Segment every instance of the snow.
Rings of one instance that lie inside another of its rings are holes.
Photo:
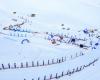
[[[73,68],[75,69],[80,66],[90,64],[88,63],[93,62],[94,59],[100,58],[100,54],[99,53],[100,49],[100,45],[95,46],[95,43],[100,43],[100,38],[96,38],[100,33],[100,16],[99,18],[100,10],[100,0],[79,0],[75,1],[71,0],[70,1],[66,0],[0,0],[0,70],[0,80],[30,80],[34,79],[35,80],[39,80],[38,77],[40,77],[40,80],[45,80],[43,79],[46,74],[47,79],[48,78],[49,78],[51,73],[54,76],[56,76],[56,73],[60,74],[63,72],[61,71],[67,72],[67,70],[72,70]],[[66,75],[57,79],[55,78],[51,80],[95,80],[100,78],[100,73],[99,69],[100,65],[100,60],[98,60],[98,61],[94,63],[94,66],[92,65],[79,72],[75,73],[70,76]],[[62,57],[65,58],[66,56],[66,61],[60,63],[43,66],[39,66],[26,68],[26,61],[30,67],[33,60],[35,65],[37,65],[38,60],[39,64],[43,64],[43,60],[45,64],[48,64],[49,59],[51,64],[52,62],[52,58],[56,63],[57,59],[62,59]],[[9,68],[8,67],[9,62],[11,67],[14,67],[14,63],[16,63],[17,67],[21,67],[22,62],[25,68],[8,69],[2,69],[2,64],[3,64],[5,68]],[[56,35],[64,35],[65,35],[65,33],[68,38],[63,37],[65,38],[59,42],[60,37]],[[83,44],[88,46],[88,48],[86,49],[80,48],[79,44]],[[70,41],[70,38],[78,38],[75,44]],[[90,34],[90,37],[89,35],[84,33],[83,31],[84,29],[88,29]],[[51,40],[48,40],[48,38],[51,34],[55,35]],[[57,43],[56,44],[52,44],[53,39],[55,39]],[[36,16],[31,18],[30,14],[36,14]],[[98,31],[94,31],[94,33],[93,34],[91,30],[98,29]],[[20,25],[21,28],[17,29],[17,25],[15,24]],[[14,30],[13,28],[8,29],[9,26],[14,26]],[[87,39],[86,41],[78,40],[79,39]],[[4,30],[3,28],[6,28],[6,26],[8,30]],[[65,24],[62,27],[61,24]],[[92,42],[92,45],[90,45],[90,42]],[[85,55],[81,55],[82,52]],[[48,34],[45,33],[48,32]],[[15,14],[13,13],[16,12]]]

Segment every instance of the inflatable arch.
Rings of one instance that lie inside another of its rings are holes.
[[[27,39],[23,39],[21,42],[21,44],[28,43],[29,43],[31,42]]]

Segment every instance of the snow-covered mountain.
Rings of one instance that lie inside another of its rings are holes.
[[[99,18],[100,10],[100,0],[79,0],[75,1],[71,0],[70,1],[66,0],[0,0],[0,80],[95,80],[100,78],[100,73],[99,69],[100,65],[100,59],[99,61],[100,55],[99,53],[100,49],[100,16]]]

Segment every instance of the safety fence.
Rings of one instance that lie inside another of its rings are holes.
[[[43,78],[38,77],[37,79],[32,78],[31,80],[48,80],[57,79],[61,78],[65,76],[71,76],[71,75],[81,71],[88,67],[92,65],[94,66],[94,63],[98,61],[100,59],[96,58],[98,59],[95,59],[91,62],[87,63],[89,64],[82,65],[72,69],[73,70],[62,71],[61,73],[57,73],[54,75],[55,74],[50,74],[49,77],[45,75]],[[24,78],[23,80],[30,80],[25,78]]]
[[[8,64],[1,63],[0,68],[0,70],[15,69],[28,68],[34,67],[47,66],[51,65],[58,64],[68,61],[72,60],[84,55],[85,54],[81,52],[78,54],[77,52],[75,55],[71,55],[68,57],[64,56],[66,57],[56,58],[54,60],[54,58],[50,60],[51,59],[47,60],[39,61],[35,61],[27,62],[29,61],[23,62],[18,63],[20,62],[16,63],[17,62],[11,63],[6,63]]]

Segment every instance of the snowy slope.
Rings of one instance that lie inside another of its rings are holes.
[[[44,79],[45,74],[47,79],[51,76],[49,75],[52,74],[52,76],[56,76],[56,73],[61,74],[63,70],[65,74],[68,70],[76,69],[76,68],[84,65],[88,65],[90,63],[95,59],[99,59],[100,57],[99,50],[100,52],[100,45],[98,45],[100,43],[100,38],[96,38],[100,33],[100,16],[99,18],[100,10],[100,0],[95,0],[97,1],[91,0],[79,0],[75,1],[71,0],[70,1],[66,0],[0,0],[0,80],[46,80]],[[99,69],[100,65],[100,60],[98,60],[98,61],[88,67],[85,67],[85,69],[79,72],[75,73],[70,76],[66,75],[57,79],[55,78],[51,80],[95,80],[100,78],[100,73]],[[56,40],[60,38],[58,36],[54,36],[54,38],[57,42],[56,44],[52,44],[52,38],[51,41],[49,40],[50,34],[57,35],[65,35],[70,38],[64,38],[61,42]],[[86,28],[90,30],[90,36],[89,36],[82,31]],[[71,42],[66,43],[72,38],[78,38],[75,44]],[[87,45],[86,49],[80,48],[80,44],[82,44]],[[98,29],[96,32],[95,30],[92,36],[92,32],[91,29]],[[30,14],[36,14],[36,16],[31,18]],[[59,62],[57,62],[57,59],[61,61],[62,59],[63,57],[65,61]],[[14,69],[11,69],[15,67],[14,63],[16,63],[16,64],[18,68]],[[9,29],[9,25],[11,27],[13,26],[15,29]],[[31,65],[33,60],[34,62],[35,67]],[[79,39],[87,39],[86,41],[78,40]],[[54,64],[52,60],[53,60],[58,63]],[[17,28],[19,24],[21,28],[16,29]],[[49,60],[51,64],[47,65],[48,64],[48,60]],[[27,69],[27,61],[29,66]],[[43,60],[46,65],[43,65]],[[8,30],[4,30],[5,27]],[[98,42],[98,44],[96,45],[94,44]],[[92,45],[89,43],[92,42]],[[95,50],[94,45],[96,46]],[[63,24],[65,25],[60,25]]]

